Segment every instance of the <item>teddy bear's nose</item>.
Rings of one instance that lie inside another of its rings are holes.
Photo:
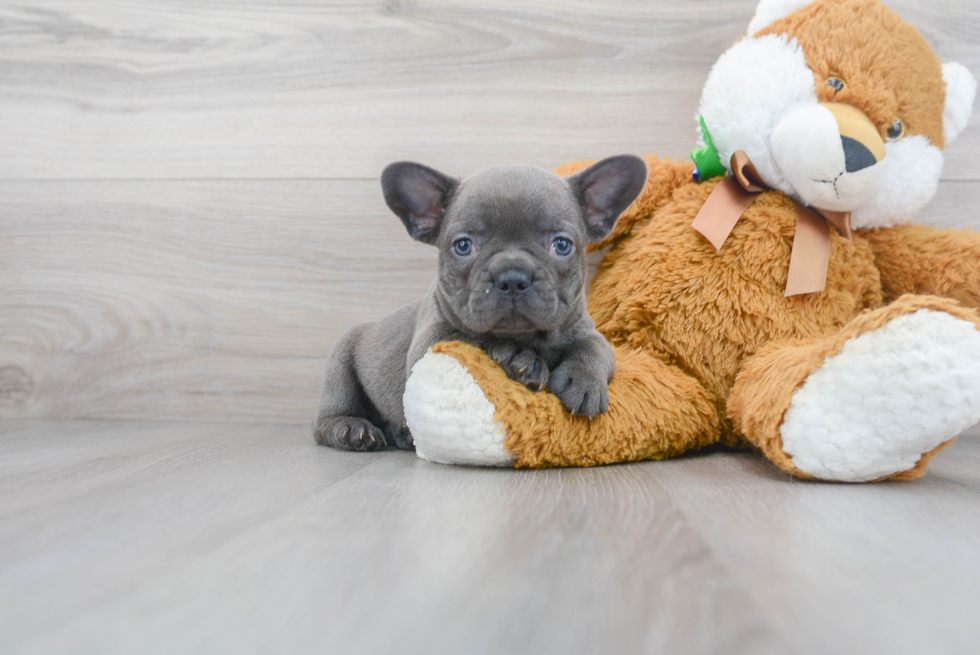
[[[846,172],[851,173],[868,168],[884,160],[886,156],[886,149],[877,128],[865,114],[853,106],[837,102],[825,102],[819,104],[831,113],[838,127],[844,154]]]
[[[845,166],[848,173],[855,172],[869,167],[875,165],[877,161],[874,155],[866,146],[856,139],[842,135],[841,138],[845,159]]]

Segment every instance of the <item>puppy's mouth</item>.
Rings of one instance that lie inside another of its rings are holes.
[[[515,306],[510,312],[499,319],[488,332],[499,334],[517,334],[530,332],[541,329],[548,329],[549,326],[542,326],[537,324],[530,318],[519,312]]]
[[[478,333],[509,334],[524,334],[537,331],[548,331],[556,329],[563,318],[557,294],[537,291],[518,298],[508,298],[492,292],[488,294],[477,291],[470,296],[467,309],[468,316],[461,317],[470,329]]]

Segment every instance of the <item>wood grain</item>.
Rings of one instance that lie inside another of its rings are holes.
[[[978,641],[980,516],[980,440],[963,441],[941,454],[924,480],[859,486],[793,482],[755,455],[724,453],[589,470],[515,471],[439,466],[400,452],[359,455],[316,447],[300,426],[32,420],[0,422],[0,648],[4,653],[345,652],[456,653],[682,652],[821,653],[969,653]]]
[[[639,0],[488,1],[475,3],[446,0],[308,1],[169,0],[145,4],[122,0],[13,0],[0,4],[0,179],[374,178],[391,159],[416,159],[461,175],[490,164],[519,162],[550,166],[563,161],[627,152],[685,156],[695,144],[694,114],[701,88],[715,59],[746,30],[757,0],[646,2]],[[980,6],[958,1],[893,0],[890,4],[920,28],[943,58],[958,60],[980,76]],[[946,179],[980,179],[980,130],[975,123],[948,154]]]
[[[434,250],[411,241],[398,219],[385,208],[377,182],[146,182],[0,183],[0,377],[3,381],[0,415],[67,417],[212,417],[306,421],[312,417],[326,355],[342,331],[360,322],[374,320],[420,296],[434,276]]]
[[[376,181],[168,181],[0,182],[0,417],[171,418],[308,421],[313,414],[326,355],[343,330],[361,322],[376,320],[421,295],[435,275],[435,250],[410,240],[398,220],[385,207]],[[980,226],[980,222],[961,208],[980,206],[980,182],[945,182],[923,217],[948,226]]]

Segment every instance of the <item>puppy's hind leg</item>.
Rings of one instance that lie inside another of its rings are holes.
[[[358,378],[354,360],[355,348],[366,326],[357,326],[343,335],[329,356],[324,377],[319,405],[313,424],[314,438],[318,444],[345,450],[368,451],[381,449],[387,445],[382,431],[368,420],[370,402]]]

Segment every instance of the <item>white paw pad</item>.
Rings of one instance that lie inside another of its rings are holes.
[[[496,409],[470,374],[457,360],[448,355],[430,352],[414,365],[407,381],[404,399],[406,421],[414,440],[417,455],[421,458],[440,463],[486,466],[510,466],[514,458],[506,452],[504,445],[506,432],[502,424],[495,420]]]
[[[899,317],[878,329],[850,340],[837,355],[827,358],[822,367],[812,373],[802,387],[796,391],[781,428],[783,447],[797,468],[820,479],[855,482],[872,480],[913,468],[923,454],[954,437],[980,420],[980,331],[973,323],[958,319],[942,311],[922,310]]]

